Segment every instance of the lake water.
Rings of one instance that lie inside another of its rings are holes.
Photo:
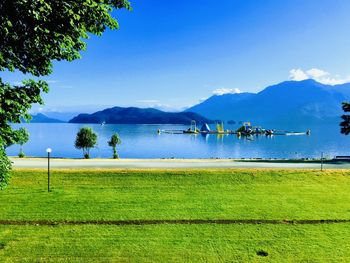
[[[46,156],[45,148],[53,148],[52,157],[82,157],[82,151],[74,148],[74,142],[76,134],[81,127],[90,126],[98,135],[98,147],[91,150],[91,158],[104,157],[111,157],[112,151],[107,142],[114,132],[118,132],[122,140],[122,144],[118,146],[118,151],[121,158],[306,158],[319,157],[322,151],[328,158],[337,155],[350,155],[350,136],[340,135],[338,124],[310,127],[312,131],[311,136],[255,136],[249,139],[243,137],[239,138],[234,135],[206,135],[208,136],[181,134],[157,134],[157,129],[168,130],[173,129],[177,130],[188,129],[187,125],[89,125],[65,123],[61,124],[28,124],[14,125],[15,129],[21,126],[26,127],[30,134],[30,141],[24,145],[24,150],[27,156],[34,156],[39,157]],[[7,148],[7,153],[11,156],[17,155],[19,151],[19,146],[15,145]],[[224,126],[228,129],[237,127]]]

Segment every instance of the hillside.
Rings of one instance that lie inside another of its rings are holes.
[[[263,123],[279,122],[296,123],[325,122],[335,120],[342,114],[341,103],[350,99],[350,83],[334,86],[322,84],[310,79],[302,81],[287,81],[268,87],[256,94],[249,93],[235,94],[226,94],[219,96],[213,96],[203,102],[188,109],[187,111],[195,112],[209,118],[216,119],[242,121],[249,121]]]
[[[55,119],[61,120],[65,122],[67,122],[74,117],[81,113],[82,111],[79,112],[77,111],[72,112],[68,111],[67,112],[61,111],[63,112],[55,111],[47,111],[49,112],[45,112],[44,115],[50,118]]]
[[[33,114],[32,116],[32,120],[31,118],[30,123],[62,123],[66,122],[58,119],[52,118],[51,118],[41,113],[37,113],[39,114]]]
[[[193,119],[198,123],[212,122],[204,117],[196,113],[188,112],[182,112],[176,113],[164,112],[156,109],[150,108],[143,109],[143,108],[130,107],[126,108],[120,107],[114,107],[110,108],[90,114],[80,114],[69,121],[71,123],[100,123],[104,122],[108,124],[189,124]]]

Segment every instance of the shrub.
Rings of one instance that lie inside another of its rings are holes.
[[[97,135],[91,128],[87,127],[82,127],[77,134],[75,142],[75,147],[78,149],[82,149],[83,151],[83,155],[85,159],[89,159],[90,157],[90,149],[95,147],[97,144]]]
[[[1,147],[0,152],[0,190],[4,189],[8,184],[10,177],[11,163],[7,156],[6,155],[3,149]]]

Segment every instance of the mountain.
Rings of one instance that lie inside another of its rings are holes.
[[[43,114],[40,113],[32,115],[32,121],[31,119],[30,123],[64,123],[64,121],[52,118],[50,118]]]
[[[153,108],[142,108],[130,107],[126,108],[120,107],[114,107],[110,108],[90,114],[80,114],[69,121],[71,123],[101,123],[103,122],[111,124],[190,124],[191,120],[194,120],[198,123],[211,123],[210,120],[196,113],[190,112],[185,112],[173,113],[161,111]]]
[[[305,123],[324,122],[329,121],[338,120],[342,113],[341,102],[350,100],[350,83],[339,85],[328,85],[322,84],[310,79],[302,81],[288,81],[270,86],[258,93],[225,94],[220,96],[213,96],[203,102],[188,109],[188,111],[197,113],[211,119],[216,119],[240,121],[250,121],[261,124],[268,123]]]
[[[77,111],[73,112],[68,112],[50,111],[46,111],[48,112],[44,112],[45,116],[49,117],[50,118],[61,120],[65,122],[67,122],[71,119],[81,113]]]
[[[249,98],[255,95],[254,93],[236,93],[234,94],[213,95],[209,98],[201,103],[194,106],[190,108],[186,109],[186,111],[195,112],[211,118],[214,119],[225,119],[227,118],[222,118],[223,114],[227,112],[230,107],[241,101]]]

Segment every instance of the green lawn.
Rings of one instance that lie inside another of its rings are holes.
[[[32,225],[0,225],[0,261],[22,261],[109,262],[219,262],[242,261],[307,261],[311,262],[350,261],[350,223],[320,224],[236,224],[226,225],[214,224],[186,225],[174,224],[146,225],[71,225],[59,224],[64,221],[92,221],[103,222],[107,220],[150,220],[199,219],[214,220],[218,219],[257,220],[261,219],[274,220],[296,220],[350,219],[350,171],[274,170],[262,170],[214,169],[190,170],[57,170],[52,173],[52,192],[47,194],[47,176],[44,170],[14,170],[10,187],[0,193],[0,220],[17,222],[46,220],[59,223],[55,226]],[[269,254],[265,257],[256,254],[261,250]]]

